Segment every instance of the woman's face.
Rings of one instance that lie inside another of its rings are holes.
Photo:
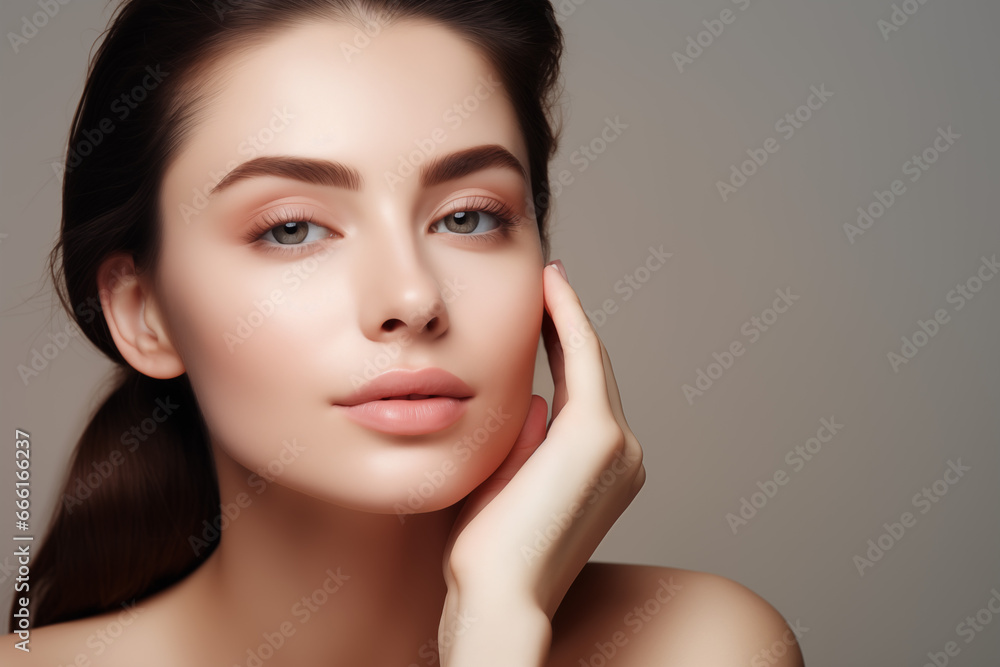
[[[542,313],[542,252],[531,209],[527,153],[512,106],[492,69],[474,48],[440,25],[408,22],[365,32],[342,23],[324,22],[286,30],[248,53],[226,57],[203,114],[166,172],[161,193],[162,245],[154,289],[156,305],[193,385],[223,472],[231,459],[250,471],[262,471],[282,485],[346,507],[376,512],[431,511],[454,504],[479,484],[503,461],[522,425],[529,405]],[[354,421],[340,404],[375,375],[398,369],[441,368],[463,380],[473,392],[456,422],[428,433],[396,435]],[[478,148],[469,159],[446,164],[448,156]],[[520,220],[505,227],[503,208]]]

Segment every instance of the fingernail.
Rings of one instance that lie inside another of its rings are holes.
[[[565,268],[560,260],[556,259],[551,262],[558,270],[564,279],[568,281],[568,277]]]

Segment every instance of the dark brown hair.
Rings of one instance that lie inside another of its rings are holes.
[[[219,56],[247,49],[283,29],[314,20],[341,20],[363,29],[404,19],[429,20],[451,29],[484,54],[497,73],[511,101],[528,150],[532,195],[529,205],[536,217],[546,261],[550,253],[546,222],[550,201],[548,166],[558,143],[559,63],[563,46],[562,35],[549,0],[124,0],[91,62],[84,90],[72,122],[63,181],[61,234],[48,263],[60,300],[88,338],[120,368],[112,391],[95,413],[77,443],[55,514],[32,568],[32,626],[38,627],[113,610],[124,602],[144,598],[180,580],[200,565],[219,541],[215,530],[205,548],[192,548],[190,539],[219,524],[219,491],[205,423],[186,375],[168,380],[149,379],[127,365],[114,343],[99,304],[97,274],[101,262],[114,252],[130,253],[139,272],[155,268],[160,225],[157,206],[162,176],[210,98],[212,66]],[[8,630],[14,631],[14,602]]]

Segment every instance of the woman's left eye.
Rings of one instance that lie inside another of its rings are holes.
[[[503,220],[496,215],[484,210],[464,210],[452,213],[444,217],[435,223],[432,228],[438,228],[443,225],[447,230],[462,235],[475,235],[471,233],[482,225],[479,224],[485,220],[487,225],[492,224],[488,229],[479,229],[477,233],[484,233],[500,228],[503,224]],[[434,231],[441,231],[439,228]]]

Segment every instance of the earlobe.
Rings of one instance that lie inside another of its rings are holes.
[[[98,269],[97,282],[102,309],[112,337],[123,358],[134,368],[145,375],[160,379],[168,379],[183,374],[185,370],[183,363],[172,344],[157,306],[156,297],[147,280],[136,274],[131,254],[118,253],[107,258]]]

